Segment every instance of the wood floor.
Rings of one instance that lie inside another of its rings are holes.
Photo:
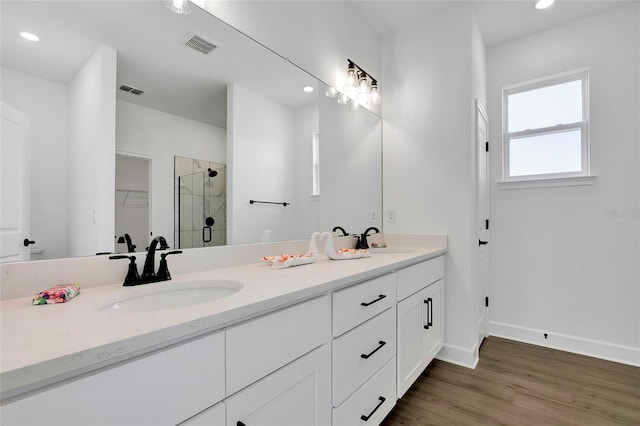
[[[484,340],[480,353],[480,361],[474,370],[434,360],[386,418],[382,426],[411,425],[596,425],[640,425],[640,368],[601,360],[493,337]]]

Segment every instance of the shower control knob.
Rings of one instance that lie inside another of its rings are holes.
[[[27,247],[32,244],[34,244],[37,242],[27,239],[29,238],[26,238],[23,240],[23,244],[26,248]]]

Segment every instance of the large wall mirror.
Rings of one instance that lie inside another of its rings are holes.
[[[30,182],[29,234],[31,259],[50,259],[129,251],[126,233],[140,252],[154,236],[164,235],[173,247],[180,245],[175,215],[187,214],[176,209],[176,157],[224,166],[224,215],[226,236],[216,239],[230,245],[307,238],[313,232],[339,225],[354,233],[381,224],[381,118],[364,109],[354,110],[325,95],[325,84],[198,7],[190,15],[177,15],[167,8],[164,1],[1,1],[1,102],[27,115],[30,125],[30,162],[23,172]],[[38,43],[26,40],[18,35],[25,30],[40,36]],[[208,235],[194,219],[192,232]],[[2,193],[3,210],[9,204]],[[2,175],[3,183],[13,178]]]

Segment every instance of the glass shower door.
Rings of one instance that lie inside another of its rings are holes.
[[[219,163],[176,157],[176,189],[175,197],[176,201],[175,218],[176,227],[175,244],[176,248],[190,248],[226,245],[226,166]]]

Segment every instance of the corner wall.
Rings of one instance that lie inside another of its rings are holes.
[[[295,159],[295,116],[294,111],[259,95],[237,84],[230,84],[228,88],[227,129],[228,134],[227,163],[228,244],[241,244],[261,242],[265,230],[270,230],[274,239],[279,241],[293,239],[296,231],[294,206],[287,206],[264,204],[249,204],[250,200],[291,203],[295,197],[295,189],[294,178],[295,168],[291,166]]]
[[[108,46],[100,46],[70,83],[70,124],[69,171],[67,185],[69,192],[69,205],[74,207],[69,211],[67,226],[69,238],[69,256],[84,256],[102,252],[112,252],[114,248],[115,188],[115,119],[116,51]]]
[[[427,21],[386,38],[383,45],[383,79],[393,90],[385,94],[383,106],[384,175],[384,210],[396,209],[396,223],[384,223],[385,232],[408,233],[448,234],[449,250],[445,257],[445,347],[437,357],[472,368],[477,361],[476,289],[473,274],[475,239],[474,221],[475,203],[474,157],[473,153],[475,97],[483,92],[482,51],[476,51],[482,43],[474,29],[473,16],[468,5],[448,9]]]
[[[492,48],[488,52],[489,115],[494,119],[491,127],[492,233],[491,334],[640,366],[640,311],[639,234],[640,163],[638,118],[640,113],[640,6],[636,3]],[[591,168],[597,177],[593,186],[586,186],[503,190],[495,183],[501,179],[501,87],[574,69],[590,67]]]

